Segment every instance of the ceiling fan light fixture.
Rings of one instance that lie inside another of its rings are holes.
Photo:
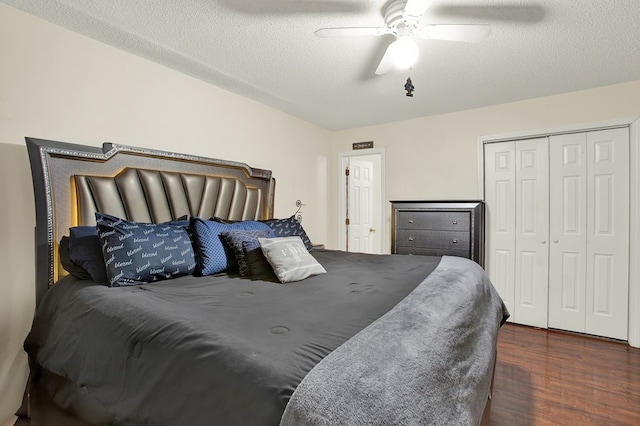
[[[392,55],[395,67],[401,69],[408,69],[414,65],[418,58],[419,52],[417,44],[410,35],[400,37],[389,47],[392,51]]]
[[[395,35],[395,40],[388,45],[375,70],[375,75],[381,75],[389,72],[392,68],[409,69],[413,67],[418,59],[419,52],[414,37],[428,39],[478,43],[485,39],[491,32],[490,26],[485,24],[429,24],[423,25],[422,21],[425,12],[434,0],[388,0],[386,7],[383,10],[385,27],[344,27],[322,28],[314,33],[320,37],[345,36],[358,36],[367,35],[374,36]]]

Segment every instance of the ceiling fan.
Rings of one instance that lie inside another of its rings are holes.
[[[390,34],[395,35],[395,40],[387,48],[374,74],[380,75],[390,71],[393,66],[403,69],[408,69],[418,60],[418,47],[414,39],[414,35],[427,39],[469,42],[480,42],[489,35],[491,30],[489,25],[481,24],[425,24],[421,22],[422,17],[432,0],[393,0],[383,10],[385,27],[351,27],[323,28],[314,32],[317,37],[366,36],[379,36]]]

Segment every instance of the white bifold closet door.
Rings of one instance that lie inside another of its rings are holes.
[[[511,321],[532,326],[556,328],[627,340],[628,314],[629,224],[629,130],[623,128],[485,144],[486,270],[512,315]]]
[[[533,139],[489,144],[485,146],[485,194],[487,225],[486,241],[487,255],[486,269],[511,314],[510,320],[517,323],[547,328],[548,284],[548,236],[549,232],[548,161],[548,147],[547,138]]]
[[[516,184],[515,223],[516,236],[515,257],[516,284],[515,289],[515,322],[540,327],[547,327],[548,305],[548,271],[549,247],[548,243],[549,227],[549,195],[548,145],[547,138],[517,141],[515,149],[516,157],[516,169],[515,180]]]
[[[485,193],[485,269],[494,286],[500,295],[511,315],[508,321],[514,322],[515,275],[515,142],[503,142],[484,145]]]
[[[557,328],[626,340],[628,315],[629,223],[629,131],[625,128],[554,136],[550,137],[550,209],[549,314],[549,327]]]

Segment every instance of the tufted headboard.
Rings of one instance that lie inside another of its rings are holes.
[[[213,216],[233,220],[267,219],[272,217],[275,183],[269,170],[251,168],[247,164],[109,143],[104,143],[102,148],[38,139],[27,137],[26,142],[30,159],[36,207],[36,298],[37,304],[49,287],[65,274],[58,259],[58,245],[62,235],[69,235],[68,227],[95,224],[94,212],[99,211],[137,222],[163,222],[186,216],[209,218]]]

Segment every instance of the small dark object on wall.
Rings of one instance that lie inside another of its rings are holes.
[[[413,91],[415,90],[415,86],[412,83],[412,81],[410,77],[408,77],[405,86],[404,84],[404,89],[405,89],[407,93],[406,94],[407,97],[413,97]]]
[[[369,149],[374,147],[374,142],[372,141],[364,141],[366,142],[361,142],[353,143],[352,145],[352,149],[355,150],[365,149]]]

